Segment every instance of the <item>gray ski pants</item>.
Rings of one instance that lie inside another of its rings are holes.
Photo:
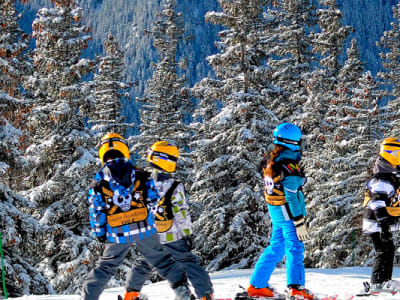
[[[200,264],[200,258],[191,252],[186,242],[182,239],[174,242],[163,244],[164,248],[170,252],[175,260],[178,261],[184,270],[188,278],[195,290],[196,295],[200,298],[205,296],[208,293],[213,293],[213,287],[208,273]],[[148,276],[152,272],[152,267],[143,259],[135,262],[135,266],[128,277],[131,280],[127,280],[127,288],[134,289],[132,290],[140,291],[144,284]]]
[[[83,284],[82,291],[82,300],[97,300],[102,292],[107,283],[116,272],[118,268],[123,261],[131,246],[132,243],[124,244],[107,243],[102,255],[96,264],[96,267],[89,272]],[[176,263],[169,252],[164,249],[160,243],[158,234],[155,234],[143,240],[135,242],[136,246],[138,250],[149,264],[157,268],[161,276],[167,279],[173,288],[185,282],[186,278],[180,265]],[[131,271],[127,279],[127,283],[133,280],[130,276],[133,275]]]

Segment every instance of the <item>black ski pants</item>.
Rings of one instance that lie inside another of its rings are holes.
[[[379,231],[374,233],[370,234],[376,253],[372,268],[371,283],[381,283],[388,280],[392,279],[393,266],[394,260],[395,249],[393,239],[391,233],[387,234],[383,237]]]

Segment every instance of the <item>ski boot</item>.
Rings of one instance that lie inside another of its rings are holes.
[[[282,299],[280,300],[286,299],[284,295],[279,293],[274,289],[271,287],[257,288],[251,285],[250,285],[248,289],[243,292],[237,293],[235,299],[235,300],[239,300],[260,299]]]
[[[118,300],[148,300],[148,297],[146,295],[142,294],[139,293],[141,292],[133,291],[127,292],[129,291],[127,291],[124,296],[124,298],[121,297],[123,296],[118,295]]]
[[[303,286],[299,286],[295,285],[297,286],[290,286],[289,289],[287,296],[287,299],[290,300],[304,300],[302,299],[308,300],[312,300],[315,298],[313,293],[307,289],[306,290]]]
[[[250,285],[247,291],[248,296],[253,297],[261,297],[270,298],[274,297],[274,294],[273,289],[269,288],[270,287],[261,288],[257,288],[251,285]]]
[[[215,299],[212,293],[211,292],[207,292],[205,296],[200,298],[200,300],[213,300]]]
[[[390,293],[394,295],[400,291],[400,282],[398,281],[393,280],[389,280],[382,283],[372,283],[370,286],[370,292],[371,294],[382,293]]]
[[[179,286],[174,289],[175,295],[176,295],[175,300],[195,300],[196,298],[191,292],[190,288],[188,287],[187,283],[185,283]]]

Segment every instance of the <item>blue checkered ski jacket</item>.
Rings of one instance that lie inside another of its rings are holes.
[[[89,203],[89,219],[93,234],[97,237],[101,237],[106,236],[108,241],[112,243],[129,243],[144,239],[156,233],[156,229],[153,212],[159,200],[159,194],[149,173],[135,167],[130,160],[123,158],[118,158],[106,163],[100,171],[95,176],[89,191],[88,199]]]

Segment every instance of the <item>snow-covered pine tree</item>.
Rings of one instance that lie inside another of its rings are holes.
[[[25,115],[30,109],[30,103],[22,98],[20,90],[22,77],[28,74],[31,69],[31,65],[27,60],[27,49],[29,40],[29,36],[20,29],[18,25],[18,15],[15,6],[15,0],[5,0],[1,2],[0,19],[0,67],[1,71],[0,78],[0,122],[3,127],[2,132],[3,137],[0,141],[1,161],[3,161],[1,180],[6,183],[11,189],[18,189],[26,166],[26,161],[23,155],[24,148],[28,142],[28,138],[24,124]],[[13,131],[15,135],[3,135],[7,131]]]
[[[278,0],[273,2],[273,6],[268,12],[278,20],[278,24],[274,29],[269,43],[273,43],[274,45],[268,64],[272,69],[272,75],[273,83],[280,88],[280,96],[275,101],[278,105],[274,109],[275,114],[281,119],[296,122],[300,117],[302,110],[302,105],[307,101],[307,81],[312,68],[312,46],[309,32],[316,22],[316,18],[314,0]]]
[[[362,206],[365,182],[368,178],[368,172],[376,157],[376,153],[379,142],[380,131],[379,108],[378,103],[379,97],[379,88],[370,72],[362,74],[358,71],[349,71],[350,61],[359,70],[360,62],[359,57],[349,55],[348,59],[345,64],[346,72],[359,75],[358,79],[353,78],[353,88],[346,90],[344,82],[338,83],[337,97],[332,100],[330,122],[334,125],[333,136],[327,140],[324,153],[329,163],[324,181],[319,180],[313,187],[319,192],[310,193],[312,201],[309,207],[313,240],[309,245],[312,250],[310,260],[314,262],[316,267],[330,267],[347,266],[362,263],[368,253],[362,240],[361,226]],[[352,82],[350,77],[340,76],[348,83]]]
[[[1,4],[0,21],[1,30],[0,33],[0,57],[2,58],[0,61],[0,66],[2,73],[0,84],[5,92],[11,96],[15,97],[21,94],[20,91],[21,79],[31,68],[26,56],[26,51],[29,41],[29,35],[23,32],[18,25],[18,19],[19,17],[15,7],[16,0],[2,0]]]
[[[361,64],[358,51],[354,40],[348,52],[348,58],[343,68],[339,61],[344,49],[344,43],[349,33],[350,28],[341,26],[341,12],[337,9],[336,1],[319,1],[322,8],[318,10],[317,16],[321,31],[311,35],[313,50],[317,58],[321,58],[319,65],[314,70],[308,83],[310,87],[310,96],[303,107],[303,116],[300,123],[305,133],[307,146],[304,151],[303,163],[308,180],[304,188],[308,201],[308,220],[310,220],[313,243],[308,244],[312,250],[306,253],[311,253],[316,250],[316,259],[311,255],[307,257],[307,262],[311,265],[318,263],[322,265],[328,265],[331,261],[327,262],[327,257],[320,258],[321,251],[327,251],[329,242],[325,243],[320,240],[332,240],[323,236],[325,226],[336,217],[331,213],[336,211],[338,204],[327,199],[338,199],[343,195],[337,196],[342,192],[335,190],[343,178],[337,179],[338,173],[337,167],[344,165],[343,169],[347,170],[347,166],[343,162],[339,164],[338,160],[341,156],[345,162],[347,153],[345,147],[338,147],[339,142],[347,138],[347,130],[349,122],[345,107],[351,107],[351,98],[362,72]],[[341,208],[342,213],[346,208]]]
[[[379,54],[382,61],[383,71],[378,73],[378,77],[382,80],[383,84],[387,87],[389,97],[388,103],[384,118],[386,124],[385,135],[387,137],[389,136],[400,137],[400,119],[398,118],[400,111],[400,40],[398,37],[400,33],[400,3],[393,7],[393,14],[394,20],[391,24],[392,29],[385,31],[379,42],[377,42],[377,46],[381,48],[382,52]]]
[[[313,218],[313,207],[318,210],[319,201],[325,198],[320,194],[324,193],[316,186],[329,180],[329,161],[326,155],[325,151],[323,151],[331,130],[330,125],[325,118],[327,110],[332,104],[325,93],[325,71],[317,67],[310,75],[307,81],[307,88],[308,94],[307,99],[302,108],[303,112],[299,117],[298,124],[302,130],[303,134],[302,141],[302,152],[303,156],[302,163],[307,179],[304,189],[308,211],[307,221]]]
[[[27,162],[23,156],[24,146],[28,139],[24,131],[24,114],[30,110],[30,102],[21,98],[20,88],[22,76],[26,75],[30,68],[25,56],[29,36],[20,29],[17,22],[18,18],[15,6],[15,1],[1,1],[0,20],[0,66],[1,70],[0,77],[0,230],[2,237],[2,246],[4,253],[5,277],[8,296],[15,297],[35,293],[35,294],[50,293],[51,289],[48,283],[40,273],[35,269],[30,257],[25,255],[25,250],[34,246],[35,235],[38,230],[38,224],[36,220],[20,211],[30,204],[24,198],[15,194],[10,187],[17,188],[26,168]]]
[[[348,36],[352,28],[349,26],[343,26],[341,22],[342,18],[342,12],[337,7],[336,0],[320,0],[319,3],[321,7],[317,10],[318,22],[322,32],[314,33],[312,34],[313,44],[313,52],[321,54],[321,56],[319,64],[327,70],[332,77],[336,77],[337,73],[342,68],[338,58],[343,54],[343,49],[344,43]]]
[[[195,182],[192,189],[192,201],[202,206],[201,214],[195,222],[195,246],[202,256],[210,271],[226,268],[247,268],[253,266],[268,241],[269,221],[263,196],[263,181],[257,169],[257,164],[272,142],[272,130],[277,124],[278,120],[268,108],[272,97],[268,97],[270,91],[275,91],[269,84],[269,70],[264,63],[268,56],[263,43],[266,39],[264,28],[271,25],[263,14],[267,1],[260,0],[242,1],[233,1],[219,0],[223,12],[207,12],[205,21],[222,26],[226,29],[219,33],[220,39],[217,43],[220,53],[210,56],[208,60],[218,78],[205,78],[194,86],[193,91],[200,101],[196,116],[202,121],[195,124],[196,130],[193,153]]]
[[[179,148],[180,154],[180,159],[178,162],[178,177],[185,182],[189,179],[185,174],[188,165],[190,165],[190,160],[186,159],[189,155],[185,154],[189,151],[189,141],[191,132],[186,119],[191,116],[192,106],[189,92],[185,85],[185,77],[183,73],[186,67],[184,60],[178,61],[177,52],[179,43],[185,40],[183,17],[182,13],[177,12],[176,4],[176,0],[166,0],[162,10],[159,13],[151,31],[153,38],[153,43],[160,57],[159,62],[155,63],[155,66],[152,78],[148,81],[148,86],[145,91],[145,96],[138,100],[142,105],[140,112],[141,123],[140,128],[141,134],[132,139],[135,143],[132,149],[140,155],[140,159],[145,160],[145,155],[147,150],[155,141],[166,140],[173,143]],[[145,167],[148,164],[140,161],[138,164]]]
[[[89,114],[92,119],[88,122],[93,125],[92,130],[98,132],[100,137],[106,133],[111,131],[124,135],[124,129],[129,125],[124,123],[125,119],[121,114],[122,107],[121,100],[125,93],[124,92],[131,86],[123,81],[125,69],[124,58],[124,54],[112,33],[108,33],[104,46],[106,55],[100,58],[98,65],[97,72],[94,76],[93,87],[94,85],[94,97]]]
[[[357,41],[354,37],[351,41],[350,46],[346,51],[347,55],[347,59],[344,63],[343,67],[341,67],[337,76],[338,81],[341,85],[342,88],[344,88],[344,92],[348,92],[354,94],[356,94],[354,90],[357,86],[360,79],[363,74],[365,63],[361,61],[360,54],[360,50],[357,43]]]
[[[17,195],[7,186],[0,182],[0,230],[2,238],[2,244],[4,255],[5,276],[7,293],[9,297],[19,297],[32,294],[48,294],[54,292],[47,280],[44,277],[35,267],[35,260],[25,253],[32,250],[30,249],[36,247],[36,236],[40,227],[36,219],[28,214],[22,213],[20,208],[32,205],[22,197]],[[4,290],[2,294],[4,297]]]
[[[335,0],[319,0],[320,7],[316,14],[319,26],[321,31],[317,33],[313,32],[309,35],[313,46],[312,52],[320,59],[319,64],[307,80],[307,85],[309,92],[313,99],[311,104],[310,96],[302,108],[304,113],[300,118],[300,122],[303,130],[307,137],[308,143],[315,149],[308,149],[312,151],[323,146],[325,140],[333,128],[329,123],[324,120],[324,116],[330,105],[335,103],[330,103],[334,95],[336,87],[337,75],[342,66],[339,62],[339,58],[343,53],[345,40],[347,37],[351,28],[348,26],[343,27],[341,23],[342,13],[337,7]],[[312,116],[315,110],[320,113],[316,115]],[[311,130],[315,133],[310,135]],[[315,120],[318,116],[319,120]]]
[[[358,85],[358,83],[363,71],[363,64],[360,58],[360,53],[355,39],[353,39],[350,46],[347,50],[347,59],[342,67],[337,61],[336,65],[332,63],[332,67],[328,67],[324,76],[324,82],[328,84],[324,86],[324,92],[329,101],[328,107],[326,107],[324,119],[328,125],[325,129],[325,137],[327,144],[321,145],[326,149],[330,149],[331,145],[337,141],[337,131],[338,122],[340,123],[343,121],[338,121],[337,118],[342,118],[342,107],[351,105],[350,100],[354,95],[355,89]],[[342,47],[344,41],[342,39]],[[340,55],[337,52],[336,56]]]
[[[27,211],[37,219],[40,225],[39,231],[36,237],[36,247],[27,250],[25,254],[31,256],[36,267],[49,281],[56,292],[74,293],[78,291],[84,275],[94,262],[94,257],[98,252],[99,244],[91,238],[87,224],[87,190],[95,172],[96,154],[92,149],[93,143],[88,131],[84,126],[84,119],[79,113],[79,108],[86,105],[89,89],[84,87],[82,76],[92,69],[92,64],[88,59],[79,59],[90,38],[89,29],[81,23],[82,10],[74,0],[52,0],[54,7],[40,9],[33,23],[33,35],[36,39],[33,60],[35,67],[34,74],[26,79],[25,85],[34,101],[34,106],[28,118],[27,125],[33,137],[33,143],[27,148],[26,155],[30,162],[30,167],[25,182],[27,189],[21,193],[35,206]]]

